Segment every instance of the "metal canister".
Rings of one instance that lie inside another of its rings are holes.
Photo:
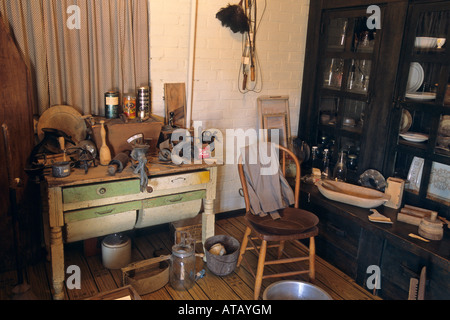
[[[130,94],[125,94],[123,100],[123,112],[127,117],[128,119],[132,119],[136,118],[136,99],[134,95]]]
[[[138,88],[137,92],[136,101],[137,114],[138,118],[142,119],[150,115],[150,87],[148,86],[143,86]]]
[[[109,91],[105,93],[105,117],[108,119],[118,118],[119,114],[119,96],[120,96],[119,92],[115,91]]]

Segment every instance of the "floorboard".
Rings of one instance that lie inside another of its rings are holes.
[[[204,277],[198,280],[192,288],[186,291],[176,291],[168,284],[159,290],[141,296],[145,300],[253,300],[253,292],[254,280],[251,269],[256,270],[257,256],[253,249],[245,253],[245,260],[239,268],[229,275],[222,277],[214,275],[208,268],[201,258],[197,258],[196,270],[205,269],[206,273]],[[86,256],[81,242],[65,245],[65,251],[66,267],[70,265],[78,265],[81,270],[81,289],[70,289],[65,286],[65,299],[70,300],[82,300],[122,286],[122,275],[120,270],[110,270],[104,267],[102,263],[101,254]],[[319,257],[316,258],[316,279],[315,284],[326,291],[336,300],[373,300],[378,298],[359,286],[349,277]],[[168,226],[138,230],[130,233],[132,240],[132,262],[148,259],[164,254],[170,254],[173,241],[173,237]],[[50,264],[45,259],[35,265],[27,267],[26,277],[36,298],[42,300],[52,300]],[[236,216],[216,220],[216,234],[224,234],[232,236],[241,242],[245,227],[244,216]],[[15,271],[0,273],[0,300],[8,300],[13,298],[12,291],[17,281],[17,275]],[[265,273],[290,271],[307,266],[305,262],[298,262],[287,265],[275,265],[267,266]],[[300,242],[286,243],[285,252],[287,256],[306,255],[306,246]],[[263,279],[261,294],[270,283],[281,280],[278,278]],[[267,259],[274,259],[276,255],[276,248],[268,248]],[[301,275],[287,278],[307,281],[307,275]],[[202,249],[199,242],[196,247]]]

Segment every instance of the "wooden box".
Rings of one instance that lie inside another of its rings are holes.
[[[121,269],[122,275],[123,285],[130,285],[141,295],[147,294],[159,290],[167,284],[169,280],[169,263],[170,255],[166,255],[155,258],[141,261],[133,263]]]
[[[144,139],[151,139],[149,152],[156,153],[156,147],[162,128],[163,123],[152,119],[141,123],[131,119],[129,123],[124,123],[119,119],[105,120],[106,143],[110,149],[112,157],[123,151],[132,149],[132,146],[126,141],[131,137],[137,134],[141,133],[144,135]],[[95,142],[98,150],[101,148],[102,141],[100,132],[101,128],[101,124],[96,124],[92,126],[93,136]]]
[[[189,232],[193,240],[197,242],[202,242],[202,216],[203,215],[199,214],[192,218],[176,221],[171,223],[170,226],[171,231],[175,237],[173,242],[178,243],[180,239],[177,238],[176,231],[184,231]]]
[[[93,297],[86,299],[87,300],[142,300],[142,299],[139,294],[138,294],[134,288],[128,285],[128,286],[121,287],[113,290],[101,293]]]

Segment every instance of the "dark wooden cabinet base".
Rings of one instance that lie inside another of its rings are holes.
[[[396,221],[397,210],[382,206],[376,210],[393,220],[393,224],[372,223],[367,218],[370,213],[369,209],[364,209],[329,200],[322,196],[315,186],[302,184],[302,194],[301,207],[314,213],[319,217],[319,235],[316,241],[316,248],[317,254],[350,276],[361,286],[384,299],[395,300],[407,300],[411,278],[419,278],[422,268],[426,266],[426,281],[425,300],[450,300],[450,230],[445,229],[443,240],[426,242],[408,237],[409,233],[417,233],[418,227]],[[378,268],[382,276],[378,281],[379,289],[373,287],[374,270]]]

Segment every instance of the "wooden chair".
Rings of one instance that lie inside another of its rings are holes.
[[[238,163],[238,168],[242,187],[246,206],[246,222],[247,226],[245,231],[240,250],[237,266],[239,267],[247,250],[255,250],[259,256],[256,275],[250,267],[250,270],[255,278],[254,297],[256,301],[259,297],[261,288],[262,280],[266,278],[285,277],[309,273],[310,282],[313,282],[315,278],[315,243],[314,238],[318,233],[318,227],[316,226],[302,232],[290,234],[273,234],[261,229],[250,221],[248,217],[253,214],[250,211],[250,204],[246,180],[242,163],[242,155]],[[293,152],[282,146],[277,146],[282,152],[282,169],[283,175],[285,175],[286,161],[286,153],[295,161],[297,172],[296,170],[295,188],[294,192],[295,200],[294,208],[290,207],[279,211],[281,215],[283,210],[295,210],[300,215],[306,211],[299,208],[300,178],[300,165],[299,161]],[[285,241],[301,240],[309,238],[309,255],[301,257],[281,258],[284,249]],[[278,273],[264,275],[264,267],[268,265],[292,263],[302,261],[309,261],[309,269]],[[278,247],[278,259],[274,260],[266,261],[266,250],[271,247]],[[259,247],[252,241],[258,239],[261,243]],[[278,243],[272,245],[268,245],[269,241]],[[249,241],[252,245],[247,247]]]

